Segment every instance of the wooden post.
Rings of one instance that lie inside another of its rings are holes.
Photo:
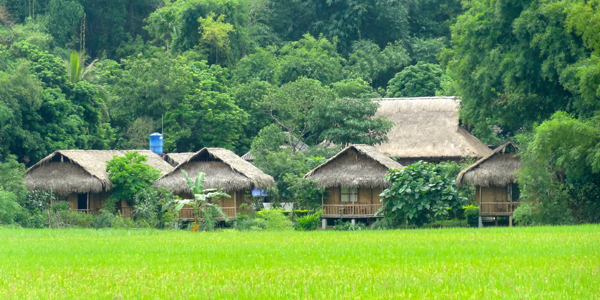
[[[495,225],[497,228],[498,224],[498,219],[497,218],[499,217],[494,217]]]
[[[237,216],[237,191],[234,191],[234,217]]]
[[[87,195],[87,205],[86,209],[87,207],[87,211],[89,214],[90,210],[90,194],[89,192],[85,195]]]
[[[509,218],[509,227],[512,227],[512,215],[510,215]]]

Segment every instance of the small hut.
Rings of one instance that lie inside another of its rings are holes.
[[[460,99],[456,97],[416,97],[414,98],[392,98],[372,99],[380,105],[375,116],[385,116],[396,124],[387,134],[388,141],[374,147],[381,152],[395,158],[403,165],[409,165],[420,160],[431,162],[452,161],[458,161],[466,157],[481,158],[491,154],[491,149],[472,135],[460,125],[458,111]]]
[[[223,148],[203,148],[178,165],[170,172],[165,175],[155,182],[155,186],[163,186],[172,191],[183,198],[188,199],[193,197],[191,189],[188,186],[185,178],[181,171],[184,170],[192,179],[196,178],[199,172],[205,173],[205,188],[210,188],[223,189],[223,191],[231,195],[231,198],[227,198],[219,199],[217,202],[229,217],[234,217],[240,210],[240,206],[245,200],[244,193],[253,189],[264,189],[275,184],[274,179],[260,170],[231,151]],[[180,212],[180,217],[184,219],[193,219],[193,209],[186,207]]]
[[[127,151],[113,150],[60,150],[52,153],[28,169],[25,178],[25,183],[30,190],[39,190],[52,191],[59,195],[59,199],[69,202],[71,209],[89,213],[97,213],[102,206],[104,201],[109,198],[112,187],[112,183],[109,179],[106,169],[107,162],[112,160],[114,156],[122,156]],[[146,164],[155,167],[163,174],[169,173],[173,168],[158,155],[149,150],[136,150],[147,158]]]
[[[512,216],[515,208],[520,204],[519,199],[519,190],[517,180],[517,176],[522,166],[518,153],[519,147],[510,141],[496,148],[490,155],[483,158],[461,171],[458,175],[456,181],[459,186],[466,185],[464,184],[476,186],[476,200],[480,208],[480,226],[482,226],[482,217],[493,217],[497,224],[497,217],[509,217],[509,226],[512,226]]]
[[[385,176],[389,169],[402,169],[402,165],[378,151],[374,146],[358,144],[346,147],[324,163],[307,173],[304,177],[309,179],[316,180],[316,185],[328,191],[328,199],[323,199],[322,208],[323,227],[327,225],[327,219],[344,218],[351,218],[353,222],[358,218],[370,219],[375,218],[375,214],[382,205],[379,196],[385,188],[389,187],[389,182],[385,181]]]

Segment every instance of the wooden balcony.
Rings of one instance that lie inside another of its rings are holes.
[[[481,202],[480,205],[480,216],[512,216],[514,211],[522,202]]]
[[[180,220],[190,220],[188,221],[194,220],[194,217],[195,213],[193,208],[191,207],[183,207],[180,211],[179,216]],[[237,213],[235,212],[237,212],[235,207],[221,207],[221,208],[225,213],[228,219],[229,218],[235,218]],[[218,219],[222,219],[219,214]]]
[[[382,204],[324,204],[322,207],[322,218],[371,218],[376,217],[375,213],[382,207]],[[383,215],[378,215],[377,217],[383,217]]]

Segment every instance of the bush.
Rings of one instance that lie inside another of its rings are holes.
[[[317,211],[316,213],[310,215],[306,215],[298,218],[296,219],[296,223],[294,227],[296,230],[305,231],[310,231],[314,230],[318,227],[321,220],[321,211]]]
[[[112,195],[119,199],[125,199],[129,205],[134,205],[133,201],[134,195],[141,191],[151,188],[153,184],[160,176],[160,172],[155,168],[143,163],[147,161],[147,158],[136,151],[134,152],[126,152],[124,156],[114,156],[112,160],[107,163],[107,170],[110,180],[113,182]]]
[[[72,226],[82,228],[91,228],[94,220],[94,216],[93,215],[75,211],[63,210],[65,211],[61,211],[61,214],[68,226]]]
[[[469,205],[470,206],[465,206],[463,207],[464,211],[464,215],[466,219],[468,224],[472,227],[478,227],[479,213],[479,209],[477,206]]]
[[[47,207],[54,195],[49,192],[41,190],[36,190],[28,192],[24,202],[23,207],[30,211],[34,211],[36,210],[40,211],[44,211]]]
[[[17,202],[17,197],[12,193],[6,191],[0,190],[0,224],[10,224],[14,223],[15,219],[22,208],[20,206]]]
[[[377,220],[371,225],[371,229],[376,230],[387,230],[394,229],[398,227],[398,225],[397,221],[391,218],[382,218]]]
[[[118,214],[111,222],[111,227],[117,229],[129,229],[134,228],[136,227],[136,223],[130,218],[126,218],[122,217]]]
[[[467,199],[459,193],[455,180],[452,176],[450,166],[419,161],[400,170],[389,170],[385,179],[391,183],[391,187],[383,191],[382,196],[383,205],[382,210],[386,218],[394,218],[398,223],[406,219],[412,224],[420,226],[452,215],[465,204]]]
[[[335,221],[334,230],[341,231],[356,231],[365,230],[366,228],[365,224],[359,222],[354,225],[352,225],[352,223],[348,221],[345,222],[341,219],[339,219]]]
[[[269,230],[275,231],[288,230],[292,229],[292,223],[290,219],[285,216],[282,209],[262,209],[261,211],[256,213],[257,219],[264,219],[266,229]]]
[[[110,227],[112,220],[116,217],[111,213],[106,211],[101,214],[95,217],[92,223],[92,225],[95,229],[106,228]]]

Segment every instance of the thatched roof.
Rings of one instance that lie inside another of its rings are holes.
[[[59,194],[82,193],[92,192],[97,193],[104,191],[109,191],[112,187],[112,183],[109,179],[106,170],[106,166],[107,162],[113,159],[113,156],[122,156],[125,152],[132,151],[137,151],[142,155],[146,156],[148,160],[145,164],[156,167],[163,175],[174,169],[158,155],[148,150],[130,150],[126,151],[118,150],[60,150],[52,153],[28,169],[25,179],[26,184],[30,190],[51,190]]]
[[[375,147],[367,145],[358,144],[349,146],[345,148],[325,162],[309,172],[303,177],[307,178],[317,180],[317,185],[322,188],[343,186],[352,187],[388,187],[389,183],[385,179],[385,175],[389,169],[402,169],[402,165],[378,151]]]
[[[164,160],[171,164],[174,168],[175,167],[188,159],[193,155],[196,153],[194,152],[184,152],[182,153],[169,153],[164,156]]]
[[[458,185],[468,184],[478,186],[504,186],[517,181],[518,171],[523,167],[518,154],[519,147],[515,144],[511,142],[507,142],[497,148],[489,155],[483,158],[461,171],[458,175],[456,181]]]
[[[253,162],[255,159],[255,157],[253,155],[249,150],[248,152],[244,154],[241,158],[249,162]]]
[[[190,157],[185,161],[181,163],[173,170],[155,182],[155,186],[164,186],[170,190],[178,194],[189,193],[191,192],[181,171],[185,170],[191,178],[195,178],[199,172],[205,173],[205,188],[221,188],[226,191],[247,190],[256,188],[263,189],[274,184],[274,179],[260,170],[250,163],[244,160],[231,151],[223,148],[203,148]]]
[[[458,115],[459,99],[455,97],[422,97],[418,98],[392,98],[372,99],[381,104],[375,116],[386,116],[396,124],[387,134],[388,142],[375,146],[380,152],[392,157],[422,159],[437,158],[442,160],[451,158],[472,157],[478,158],[483,157],[491,153],[489,148],[466,130],[459,126],[459,119]]]

